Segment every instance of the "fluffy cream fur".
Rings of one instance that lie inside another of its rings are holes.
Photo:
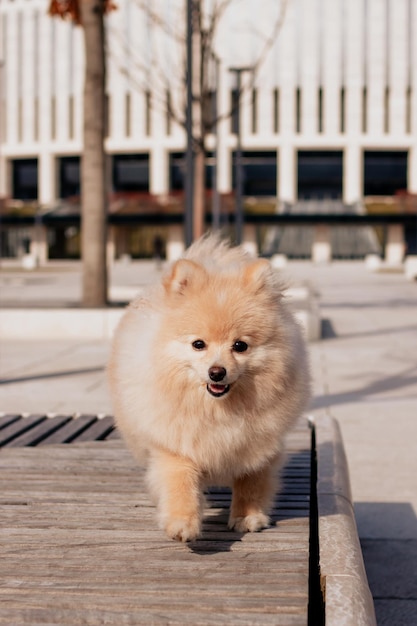
[[[309,377],[305,346],[299,328],[283,300],[280,280],[268,261],[261,259],[253,260],[239,247],[231,248],[211,235],[196,242],[186,253],[184,258],[173,264],[159,284],[131,303],[116,332],[109,367],[109,378],[117,425],[134,454],[147,463],[149,487],[157,504],[160,523],[170,537],[184,541],[192,540],[200,534],[203,503],[202,493],[205,485],[229,485],[234,488],[229,526],[241,531],[256,531],[268,525],[268,513],[276,488],[275,474],[283,453],[283,437],[305,408],[309,395]]]

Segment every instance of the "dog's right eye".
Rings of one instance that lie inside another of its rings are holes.
[[[197,340],[192,343],[192,347],[196,350],[201,350],[205,349],[206,345],[204,341],[202,340]]]

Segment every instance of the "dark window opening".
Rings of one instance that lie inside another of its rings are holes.
[[[238,111],[239,107],[240,93],[235,89],[231,91],[231,131],[234,135],[238,133],[238,120],[239,116]]]
[[[122,155],[114,155],[112,164],[113,176],[113,190],[116,192],[149,192],[149,154],[124,154]]]
[[[390,130],[389,126],[390,120],[390,91],[389,87],[385,87],[384,98],[384,132],[388,134]]]
[[[185,189],[186,163],[185,157],[184,153],[174,153],[170,155],[169,176],[169,182],[170,190],[177,191]]]
[[[58,196],[61,198],[67,198],[73,196],[80,196],[80,157],[76,156],[71,156],[69,157],[61,157],[59,160],[59,187]]]
[[[343,193],[343,155],[342,151],[298,151],[298,199],[338,199],[342,197]]]
[[[257,89],[253,89],[252,91],[251,104],[252,120],[251,129],[253,134],[256,134],[258,131],[258,94]]]
[[[170,166],[169,170],[170,176],[170,191],[181,191],[185,189],[186,163],[186,157],[184,153],[172,153],[170,156]],[[215,163],[215,155],[211,152],[207,152],[205,159],[205,189],[212,189],[213,185],[213,170]]]
[[[408,87],[406,91],[406,125],[405,123],[406,128],[406,132],[407,134],[411,133],[411,129],[412,109],[412,91],[411,87]]]
[[[408,152],[404,151],[365,151],[364,156],[364,195],[394,195],[397,191],[407,189]]]
[[[218,114],[217,107],[217,91],[212,90],[205,93],[203,100],[203,123],[205,130],[209,133],[214,132],[217,121]]]
[[[167,90],[166,93],[166,135],[171,135],[172,131],[172,98],[170,90]]]
[[[323,119],[323,89],[321,86],[318,90],[318,133],[322,134],[324,130]]]
[[[340,133],[345,133],[345,126],[346,120],[345,122],[346,112],[346,91],[344,87],[342,87],[340,91]]]
[[[127,137],[131,137],[132,132],[131,125],[131,112],[132,108],[131,95],[130,93],[126,93],[125,96],[125,136]]]
[[[301,89],[297,87],[296,92],[296,103],[295,101],[296,110],[295,112],[296,116],[295,123],[295,127],[296,133],[301,133],[301,108],[302,104],[301,97]]]
[[[247,196],[276,196],[277,192],[277,156],[276,152],[252,152],[244,151],[242,155],[243,181],[243,194]],[[233,154],[233,189],[236,185],[236,151]]]
[[[69,139],[74,139],[75,133],[75,109],[74,96],[70,94],[68,101],[68,135]]]
[[[280,112],[279,108],[280,104],[280,93],[278,88],[276,88],[273,92],[273,132],[277,134],[278,132],[279,134],[279,118]]]
[[[146,136],[150,136],[152,132],[152,98],[151,93],[152,92],[148,91],[145,94],[145,134]]]
[[[367,110],[368,104],[367,89],[365,86],[362,91],[362,132],[365,133],[367,132]]]
[[[12,161],[12,197],[16,199],[27,200],[38,200],[38,159],[34,159],[17,159]]]

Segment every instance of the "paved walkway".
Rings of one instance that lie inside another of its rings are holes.
[[[326,266],[315,266],[308,262],[291,262],[285,272],[293,281],[310,280],[318,292],[326,337],[322,341],[310,344],[311,360],[314,379],[313,413],[328,412],[338,420],[341,426],[349,464],[358,525],[370,586],[374,596],[379,626],[411,626],[417,623],[417,284],[407,282],[401,273],[372,274],[359,262],[339,262]],[[107,342],[66,341],[53,342],[3,341],[0,347],[0,376],[7,381],[0,385],[0,411],[109,413],[111,409],[106,389],[104,370],[109,347]],[[47,306],[76,306],[79,299],[79,266],[75,264],[28,274],[13,269],[0,271],[0,305]],[[117,265],[112,274],[112,284],[120,289],[124,286],[140,285],[153,279],[156,269],[152,263]]]

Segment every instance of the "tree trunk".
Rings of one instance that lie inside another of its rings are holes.
[[[194,194],[193,203],[194,207],[193,212],[194,217],[193,220],[193,236],[194,240],[198,239],[204,234],[205,226],[205,156],[204,151],[201,147],[195,154],[194,159]]]
[[[194,103],[193,109],[194,160],[193,203],[193,240],[200,238],[204,233],[205,201],[205,159],[203,129],[203,111],[202,90],[204,77],[203,72],[202,29],[202,4],[201,0],[193,0],[192,29],[192,43],[193,65],[192,87]]]
[[[106,161],[104,147],[106,113],[105,92],[105,67],[104,12],[105,0],[81,0],[80,4],[85,46],[84,118],[83,137],[83,151],[81,163],[81,199],[83,280],[82,303],[84,307],[101,307],[107,304],[107,264],[106,259],[107,213]]]

